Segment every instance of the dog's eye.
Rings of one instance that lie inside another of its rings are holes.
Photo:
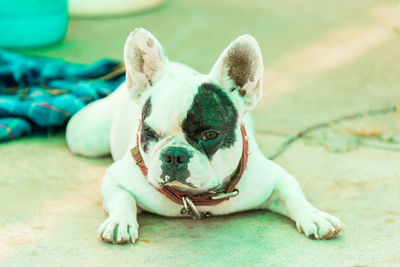
[[[208,131],[206,132],[202,135],[201,140],[205,141],[212,140],[216,139],[218,137],[218,133],[214,131]]]
[[[144,131],[146,136],[150,138],[155,138],[157,137],[156,133],[152,130],[148,128],[147,127]]]

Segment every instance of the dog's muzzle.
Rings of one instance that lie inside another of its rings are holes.
[[[161,188],[155,188],[161,193],[167,197],[172,201],[183,206],[181,213],[190,216],[194,219],[200,219],[210,217],[212,214],[205,212],[200,212],[196,206],[205,206],[216,205],[238,195],[239,191],[235,188],[243,174],[246,168],[249,154],[249,148],[248,137],[244,125],[241,125],[242,138],[243,144],[242,156],[237,167],[235,172],[230,177],[230,181],[226,184],[224,188],[219,191],[215,191],[211,190],[205,193],[197,195],[192,195],[187,192],[181,192],[167,185]],[[188,163],[190,156],[187,159],[183,151],[171,150],[167,153],[168,149],[161,155],[164,156],[165,165],[165,170],[179,170]],[[147,177],[148,170],[140,153],[139,147],[139,135],[137,132],[137,146],[131,149],[131,154],[137,165],[145,177]],[[140,129],[141,124],[139,124],[138,133]]]
[[[186,179],[190,176],[190,172],[188,168],[188,164],[190,160],[191,155],[188,150],[182,147],[169,147],[162,151],[160,158],[162,162],[161,166],[162,170],[161,179],[166,183],[170,183],[176,181],[186,185]]]

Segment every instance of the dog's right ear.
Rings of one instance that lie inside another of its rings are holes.
[[[213,67],[210,73],[212,77],[222,85],[227,91],[237,95],[244,105],[244,109],[247,111],[251,110],[261,98],[262,94],[263,62],[260,48],[256,40],[251,35],[242,35],[232,42],[222,53]]]
[[[127,39],[124,50],[124,58],[126,70],[126,80],[130,95],[131,95],[134,100],[138,101],[143,92],[149,87],[161,79],[162,75],[166,72],[169,63],[166,54],[157,39],[149,32],[142,28],[138,28],[131,32]]]

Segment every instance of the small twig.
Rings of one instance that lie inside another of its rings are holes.
[[[336,124],[346,120],[352,120],[360,118],[367,116],[373,116],[386,114],[391,113],[399,112],[400,108],[396,105],[385,108],[376,109],[349,115],[342,116],[333,120],[326,122],[320,123],[306,128],[291,136],[283,143],[281,145],[277,151],[268,157],[268,159],[274,159],[287,150],[290,145],[301,138],[313,131]]]
[[[126,71],[125,65],[124,64],[120,64],[113,68],[109,73],[102,76],[96,79],[104,80],[108,80],[116,77],[120,75],[125,73]]]

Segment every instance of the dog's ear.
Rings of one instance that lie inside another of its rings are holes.
[[[257,42],[251,35],[242,35],[232,42],[222,53],[214,65],[210,73],[210,75],[228,91],[238,95],[238,97],[242,98],[245,106],[244,109],[249,110],[253,108],[260,99],[262,95],[262,87],[263,65],[261,52]]]
[[[128,88],[131,96],[137,101],[145,90],[161,79],[162,75],[166,72],[169,63],[166,54],[157,39],[149,32],[142,28],[138,28],[131,32],[127,39],[124,50],[124,58],[126,70],[126,79]]]

